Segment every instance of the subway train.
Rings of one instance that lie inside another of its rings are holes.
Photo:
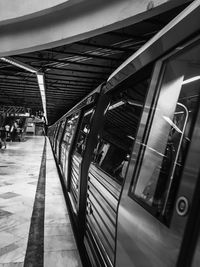
[[[64,191],[69,204],[72,219],[78,239],[84,248],[91,266],[98,267],[180,267],[189,266],[196,267],[200,266],[200,164],[198,159],[200,155],[200,107],[199,103],[200,91],[200,0],[193,2],[172,21],[141,48],[129,58],[101,85],[69,111],[53,125],[48,127],[48,134],[60,173]]]

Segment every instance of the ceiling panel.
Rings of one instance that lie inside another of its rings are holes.
[[[130,26],[96,36],[88,39],[54,48],[18,55],[13,55],[12,58],[29,65],[44,73],[45,77],[47,116],[49,125],[53,123],[58,119],[79,101],[88,94],[100,84],[105,81],[114,70],[125,60],[136,51],[162,28],[186,6],[182,6],[155,17]],[[38,86],[35,74],[23,70],[4,62],[0,62],[0,105],[10,105],[23,106],[32,110],[32,114],[42,110],[42,103]]]

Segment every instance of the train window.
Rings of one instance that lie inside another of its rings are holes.
[[[59,142],[60,142],[64,129],[65,124],[65,120],[61,121],[58,135],[58,138],[57,138]]]
[[[78,121],[79,115],[77,112],[76,114],[74,114],[68,118],[67,119],[63,140],[68,147],[70,145],[74,135],[76,127]]]
[[[143,148],[140,157],[141,164],[138,164],[136,171],[137,175],[134,179],[131,189],[132,196],[158,218],[168,225],[172,214],[173,206],[180,179],[181,172],[184,165],[184,160],[187,153],[188,144],[190,143],[193,123],[197,110],[199,98],[200,84],[200,71],[199,67],[200,61],[200,46],[192,46],[184,52],[175,55],[164,62],[162,73],[162,79],[153,118],[147,134],[146,142],[141,144]]]
[[[143,76],[134,83],[134,81],[129,79],[126,83],[120,87],[125,87],[124,90],[120,90],[120,88],[111,96],[111,101],[109,106],[105,114],[104,125],[102,130],[98,138],[98,142],[96,147],[94,151],[93,162],[98,167],[109,175],[111,179],[115,180],[117,183],[122,184],[125,177],[129,161],[130,155],[137,131],[140,119],[147,90],[149,85],[151,75],[151,71],[146,72],[146,76]]]
[[[55,126],[54,133],[53,142],[53,146],[55,150],[56,143],[56,140],[58,132],[59,127],[59,123],[58,122]]]
[[[84,152],[87,140],[87,137],[90,131],[90,123],[91,117],[93,113],[93,109],[89,110],[84,113],[80,128],[75,149],[80,155],[83,155],[83,151]]]

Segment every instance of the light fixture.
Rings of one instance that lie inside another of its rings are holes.
[[[38,83],[39,87],[42,100],[42,103],[44,112],[44,116],[46,120],[47,123],[47,119],[46,106],[46,98],[45,91],[44,78],[44,74],[37,72],[36,76],[37,76]]]
[[[140,102],[138,102],[133,100],[129,100],[126,102],[130,105],[143,108],[143,104]]]
[[[110,110],[111,110],[116,108],[120,106],[125,104],[125,102],[124,101],[120,101],[112,105],[107,109]]]
[[[26,70],[32,73],[36,73],[35,74],[39,71],[38,70],[30,66],[15,59],[8,57],[1,57],[0,59],[5,62],[15,66]]]
[[[135,138],[133,136],[127,135],[127,137],[135,141]]]
[[[182,84],[192,83],[190,82],[192,82],[200,79],[200,76],[195,76],[193,77],[183,81]]]
[[[44,81],[44,74],[38,71],[37,69],[30,66],[24,63],[12,58],[8,57],[1,57],[0,60],[4,61],[5,62],[15,66],[23,69],[29,72],[36,74],[39,87],[42,100],[42,103],[44,112],[44,116],[46,120],[46,124],[47,122],[46,104],[45,88]]]

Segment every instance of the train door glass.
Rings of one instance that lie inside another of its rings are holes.
[[[79,185],[80,173],[80,168],[84,151],[86,146],[87,138],[90,131],[90,123],[92,115],[94,110],[90,108],[90,110],[85,112],[82,119],[78,134],[77,140],[72,153],[71,169],[70,184],[70,191],[73,198],[74,204],[77,204],[78,198]]]
[[[61,145],[61,157],[60,161],[62,170],[65,178],[65,181],[67,181],[68,175],[68,160],[69,152],[72,142],[75,132],[77,125],[77,124],[79,117],[79,113],[76,113],[67,118],[64,135],[63,138]]]
[[[60,144],[64,129],[65,124],[65,120],[64,120],[60,122],[60,126],[57,138],[57,147],[56,151],[58,160],[59,160],[60,150]]]
[[[110,178],[116,182],[121,185],[125,177],[126,172],[131,151],[135,138],[137,131],[138,125],[143,107],[145,97],[148,86],[149,80],[145,80],[138,84],[118,95],[114,95],[110,105],[105,115],[104,127],[102,132],[99,136],[99,140],[96,149],[95,147],[93,162],[97,166],[103,171],[108,174]]]
[[[131,189],[131,194],[139,203],[167,225],[169,224],[172,215],[176,194],[180,181],[180,179],[188,149],[191,140],[191,136],[199,102],[200,80],[200,71],[199,67],[200,61],[200,46],[193,46],[186,51],[172,57],[165,62],[162,74],[162,80],[156,106],[154,113],[152,122],[149,128],[147,141],[142,144],[143,148],[140,158],[141,162],[136,170],[137,175],[135,177]]]
[[[105,114],[103,129],[100,130],[97,145],[94,150],[92,163],[90,164],[88,176],[87,206],[85,242],[87,247],[91,247],[91,250],[98,250],[97,254],[102,255],[100,261],[102,260],[101,266],[114,266],[116,232],[117,210],[122,185],[125,178],[130,156],[135,139],[146,95],[150,80],[152,68],[146,72],[146,75],[139,76],[134,80],[129,79],[123,87],[118,89],[111,96],[111,102]],[[94,259],[96,263],[99,259]]]

